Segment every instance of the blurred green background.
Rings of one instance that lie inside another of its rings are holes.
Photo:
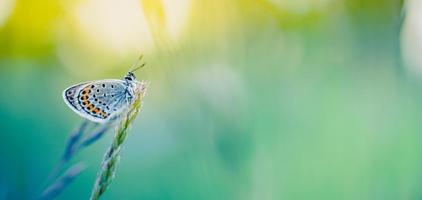
[[[414,0],[405,3],[399,0],[204,0],[123,0],[60,0],[0,0],[0,199],[35,199],[40,192],[43,183],[62,153],[68,134],[83,120],[63,103],[61,92],[69,85],[88,80],[122,78],[141,52],[148,66],[136,72],[138,79],[151,81],[142,113],[133,125],[123,151],[116,177],[103,199],[369,199],[422,199],[422,95],[421,78],[422,27],[421,4]],[[103,155],[113,136],[110,131],[105,137],[78,155],[74,161],[83,160],[89,167],[57,199],[88,199]]]

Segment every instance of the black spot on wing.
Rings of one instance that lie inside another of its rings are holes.
[[[78,103],[78,99],[77,88],[79,88],[79,86],[76,86],[69,88],[64,92],[65,96],[65,100],[73,107],[76,109],[78,109],[77,105]]]
[[[89,99],[92,104],[101,109],[105,112],[113,112],[113,110],[120,110],[122,98],[124,99],[126,91],[127,86],[125,81],[115,80],[106,80],[102,81],[96,81],[90,84],[89,87],[92,91],[92,93],[89,93]],[[91,112],[90,115],[94,115]],[[112,113],[107,113],[110,114]]]

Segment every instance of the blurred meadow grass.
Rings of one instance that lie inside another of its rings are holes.
[[[65,106],[61,98],[62,90],[72,84],[88,80],[122,78],[139,53],[145,54],[146,67],[136,74],[138,79],[152,81],[143,112],[134,122],[130,136],[126,142],[117,176],[111,188],[104,194],[103,199],[418,199],[422,196],[422,112],[421,78],[416,69],[406,65],[420,41],[406,39],[406,30],[414,30],[406,17],[414,7],[418,6],[417,0],[409,1],[409,12],[402,16],[403,2],[398,0],[303,0],[214,1],[128,0],[119,2],[110,0],[63,1],[3,0],[0,4],[0,130],[0,199],[34,199],[41,190],[40,186],[62,153],[68,132],[83,120]],[[60,195],[58,199],[88,199],[104,152],[110,144],[114,134],[108,134],[74,159],[87,161],[87,169]],[[411,52],[403,55],[402,48]],[[405,46],[401,41],[409,41]]]

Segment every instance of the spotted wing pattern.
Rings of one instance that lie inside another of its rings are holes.
[[[127,86],[123,80],[103,80],[97,81],[89,82],[72,86],[65,90],[64,93],[65,102],[76,112],[81,116],[96,122],[104,122],[112,116],[119,113],[127,104],[128,102],[126,95]]]

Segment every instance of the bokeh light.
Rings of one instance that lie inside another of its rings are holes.
[[[0,27],[3,26],[10,14],[12,13],[14,4],[16,2],[13,0],[4,0],[0,5]]]
[[[401,39],[402,55],[410,74],[414,74],[418,76],[422,76],[422,57],[419,55],[422,50],[422,14],[419,9],[422,9],[422,1],[417,1],[412,0],[407,2],[406,7],[403,12],[405,13],[405,18],[402,31]]]

